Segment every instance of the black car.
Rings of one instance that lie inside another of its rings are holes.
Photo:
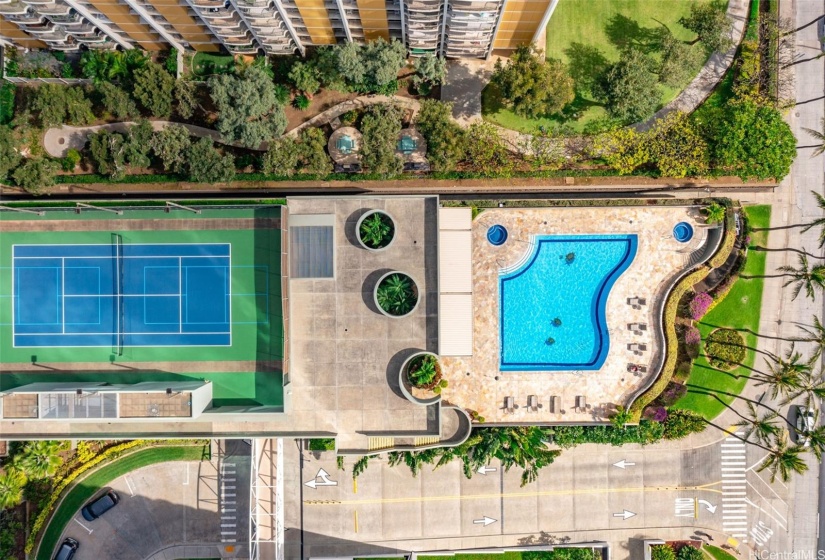
[[[120,501],[118,496],[114,491],[110,490],[103,495],[88,504],[82,508],[81,513],[84,519],[88,521],[93,521],[115,506]]]
[[[79,546],[79,542],[72,538],[67,537],[60,546],[53,560],[70,560],[74,557],[75,553]]]

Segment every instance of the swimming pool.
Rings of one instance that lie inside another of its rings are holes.
[[[633,261],[637,248],[637,235],[598,235],[576,236],[545,235],[533,237],[533,249],[522,264],[514,271],[503,271],[499,276],[500,371],[596,370],[602,366],[607,356],[609,344],[605,307],[610,290],[614,283]]]

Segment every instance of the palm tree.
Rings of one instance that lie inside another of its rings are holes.
[[[825,118],[821,118],[821,124],[823,131],[813,129],[805,127],[802,128],[821,143],[817,148],[816,148],[812,154],[812,158],[825,152],[825,132]]]
[[[797,387],[790,392],[782,404],[785,405],[801,397],[803,398],[807,407],[818,410],[820,400],[825,398],[825,377],[822,370],[815,374],[809,370],[799,376],[798,380]]]
[[[21,453],[15,456],[13,461],[15,466],[26,474],[29,479],[40,479],[52,477],[63,462],[59,455],[60,445],[59,441],[49,440],[40,440],[38,441],[31,441],[26,443]]]
[[[779,395],[787,396],[800,387],[800,377],[811,371],[811,360],[803,360],[801,353],[796,352],[793,342],[784,357],[771,354],[765,359],[769,372],[765,373],[760,372],[755,378],[757,386],[766,385],[770,387],[772,399],[776,399]]]
[[[773,437],[775,437],[780,433],[782,428],[776,422],[778,415],[777,411],[766,412],[761,418],[755,405],[750,402],[746,402],[748,417],[741,420],[734,425],[744,428],[743,438],[749,441],[753,435],[755,441],[763,443],[767,445]]]
[[[770,480],[772,484],[778,475],[783,482],[788,482],[792,473],[803,474],[808,470],[808,466],[800,456],[805,449],[798,445],[788,446],[788,430],[783,430],[781,435],[774,439],[774,444],[769,450],[769,454],[758,468],[758,472],[765,470],[769,471],[771,475]]]
[[[21,503],[23,494],[23,488],[26,482],[26,478],[24,473],[14,468],[7,467],[5,472],[0,473],[0,510],[13,507]]]
[[[716,202],[712,202],[702,210],[705,216],[706,223],[710,224],[715,223],[721,223],[726,218],[726,207]]]
[[[825,325],[824,327],[816,314],[813,318],[813,326],[810,330],[803,326],[799,327],[808,335],[806,338],[802,338],[803,341],[814,343],[815,345],[814,353],[811,358],[812,362],[818,359],[821,355],[825,346]]]
[[[818,462],[822,462],[823,451],[825,453],[825,425],[819,425],[812,430],[803,434],[808,438],[809,449],[816,457]]]
[[[815,301],[815,289],[825,289],[825,265],[818,265],[810,267],[808,263],[808,257],[804,254],[799,254],[799,268],[795,268],[790,266],[784,266],[777,269],[788,275],[793,277],[783,284],[783,288],[795,283],[793,291],[792,299],[796,299],[803,287],[806,292],[806,296]]]
[[[825,243],[825,217],[820,217],[812,221],[804,226],[801,231],[805,232],[815,227],[820,227],[819,242],[819,248],[822,248]],[[816,191],[811,191],[817,202],[817,204],[820,210],[825,210],[825,197]],[[825,148],[825,143],[817,149],[817,153],[813,155],[818,155],[818,153],[822,153],[821,149]]]

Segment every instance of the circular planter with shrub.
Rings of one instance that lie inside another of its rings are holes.
[[[387,249],[392,243],[395,237],[395,227],[393,218],[386,212],[379,210],[372,210],[363,214],[356,223],[356,234],[359,244],[364,248],[371,251],[381,251]]]
[[[447,380],[443,379],[440,364],[436,355],[428,352],[422,352],[415,355],[408,360],[405,365],[407,379],[414,388],[425,390],[430,390],[439,395],[441,390],[447,387]]]
[[[392,271],[383,275],[376,284],[374,292],[374,301],[381,313],[389,317],[398,318],[411,314],[417,307],[420,299],[416,283],[409,275],[396,271]]]
[[[745,358],[746,352],[745,341],[740,333],[734,330],[721,328],[714,331],[709,334],[705,341],[705,353],[711,366],[724,370],[729,370],[739,366]]]

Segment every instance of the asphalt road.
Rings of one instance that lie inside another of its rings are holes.
[[[427,466],[415,479],[404,465],[390,469],[383,460],[372,459],[369,467],[354,483],[349,472],[337,470],[335,457],[304,452],[302,467],[295,446],[285,446],[286,558],[301,558],[300,544],[303,540],[304,557],[368,554],[415,550],[420,551],[449,550],[559,542],[609,541],[614,559],[623,560],[639,538],[686,539],[698,530],[710,533],[718,545],[733,537],[743,555],[749,549],[784,550],[787,545],[788,490],[783,484],[768,485],[765,473],[755,472],[763,457],[759,450],[732,438],[697,449],[681,450],[670,444],[642,448],[636,445],[622,448],[590,445],[564,451],[554,464],[542,470],[538,481],[521,488],[519,468],[505,474],[495,462],[489,465],[493,471],[466,479],[458,462],[433,471]],[[305,484],[315,480],[315,489]],[[614,465],[623,461],[625,469]]]

